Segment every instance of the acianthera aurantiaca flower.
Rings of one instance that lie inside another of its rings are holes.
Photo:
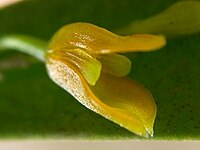
[[[66,25],[57,32],[52,39],[49,45],[46,57],[46,64],[49,75],[53,81],[70,93],[82,104],[93,111],[114,122],[134,133],[138,135],[148,137],[149,135],[153,137],[153,127],[156,114],[156,105],[150,92],[140,84],[125,77],[131,69],[131,61],[124,56],[116,53],[132,52],[136,51],[141,52],[154,50],[162,47],[166,43],[165,38],[161,35],[156,35],[142,34],[127,36],[119,36],[104,29],[88,23],[73,23],[75,24]]]

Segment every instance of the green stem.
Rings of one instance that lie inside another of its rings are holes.
[[[47,47],[47,42],[36,38],[24,35],[5,35],[7,36],[0,37],[0,51],[5,50],[16,50],[30,55],[33,56],[38,59],[44,62],[45,60],[45,51]]]

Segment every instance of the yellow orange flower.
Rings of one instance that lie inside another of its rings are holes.
[[[104,29],[88,23],[75,23],[73,24],[67,25],[62,28],[55,34],[50,43],[48,52],[46,58],[46,62],[48,73],[52,80],[71,94],[81,103],[88,108],[97,113],[138,135],[148,137],[149,135],[153,137],[153,127],[156,114],[156,105],[150,92],[140,84],[125,77],[129,72],[131,68],[131,61],[124,56],[116,53],[147,51],[155,50],[167,44],[163,35],[156,35],[142,34],[127,36],[119,36]]]

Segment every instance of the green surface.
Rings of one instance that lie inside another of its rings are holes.
[[[179,37],[187,35],[191,35],[200,32],[200,1],[196,0],[182,0],[173,4],[157,14],[151,16],[144,19],[136,20],[135,20],[125,27],[118,31],[119,32],[126,35],[126,34],[137,33],[151,33],[158,34],[162,33],[163,34],[168,38],[172,38]]]
[[[83,106],[62,89],[57,86],[48,78],[44,64],[32,59],[28,56],[14,52],[5,52],[0,55],[0,71],[3,76],[0,74],[0,138],[23,138],[27,137],[32,138],[36,137],[57,138],[122,139],[126,138],[131,139],[136,139],[140,138],[113,123],[94,113]],[[125,54],[133,61],[133,67],[129,76],[145,85],[154,95],[158,110],[155,126],[155,134],[153,140],[158,139],[200,139],[200,100],[200,69],[199,65],[200,61],[200,57],[199,53],[200,47],[200,34],[195,35],[169,40],[167,46],[159,51],[136,54]],[[18,33],[30,35],[44,39],[49,39],[55,31],[65,24],[80,21],[89,22],[106,28],[110,30],[115,30],[124,26],[138,19],[143,19],[157,13],[173,4],[175,0],[162,1],[158,0],[151,1],[141,0],[109,0],[89,0],[85,1],[77,0],[40,0],[35,1],[28,1],[0,10],[0,35],[11,33]]]

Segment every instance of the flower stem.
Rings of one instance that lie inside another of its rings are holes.
[[[22,35],[5,35],[7,36],[0,37],[0,51],[7,50],[16,50],[30,55],[33,56],[43,62],[45,61],[45,51],[47,47],[47,42],[40,39],[35,38],[30,36]]]

